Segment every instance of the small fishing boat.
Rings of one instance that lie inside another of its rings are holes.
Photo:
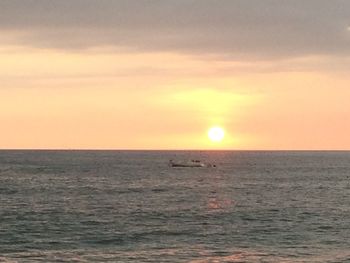
[[[172,167],[180,167],[197,168],[205,167],[209,168],[212,167],[216,167],[216,164],[204,163],[199,160],[191,160],[183,162],[176,161],[170,160],[169,162],[169,166]]]

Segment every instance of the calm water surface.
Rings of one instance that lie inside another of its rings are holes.
[[[0,151],[0,262],[312,262],[350,262],[350,152],[194,152],[72,151]],[[170,168],[167,164],[169,159],[185,160],[198,159],[216,163],[218,168]]]

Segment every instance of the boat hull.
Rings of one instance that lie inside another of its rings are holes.
[[[212,164],[207,164],[199,161],[181,162],[175,162],[171,160],[170,159],[169,166],[171,167],[188,168],[201,168],[205,167],[207,168],[212,167],[216,167],[216,165]]]
[[[171,163],[170,166],[173,167],[181,167],[186,168],[184,167],[191,168],[195,168],[206,167],[202,164],[185,164],[175,163]]]

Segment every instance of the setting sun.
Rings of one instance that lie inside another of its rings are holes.
[[[209,139],[214,142],[221,142],[224,138],[225,134],[224,130],[220,127],[216,127],[218,126],[214,127],[213,127],[209,129],[208,134]]]

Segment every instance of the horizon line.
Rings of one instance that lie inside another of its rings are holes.
[[[0,148],[0,151],[151,151],[199,151],[211,151],[244,152],[254,151],[259,152],[350,152],[350,149],[126,149],[122,148],[118,149],[117,148],[113,149],[112,148],[108,149],[98,148]]]

